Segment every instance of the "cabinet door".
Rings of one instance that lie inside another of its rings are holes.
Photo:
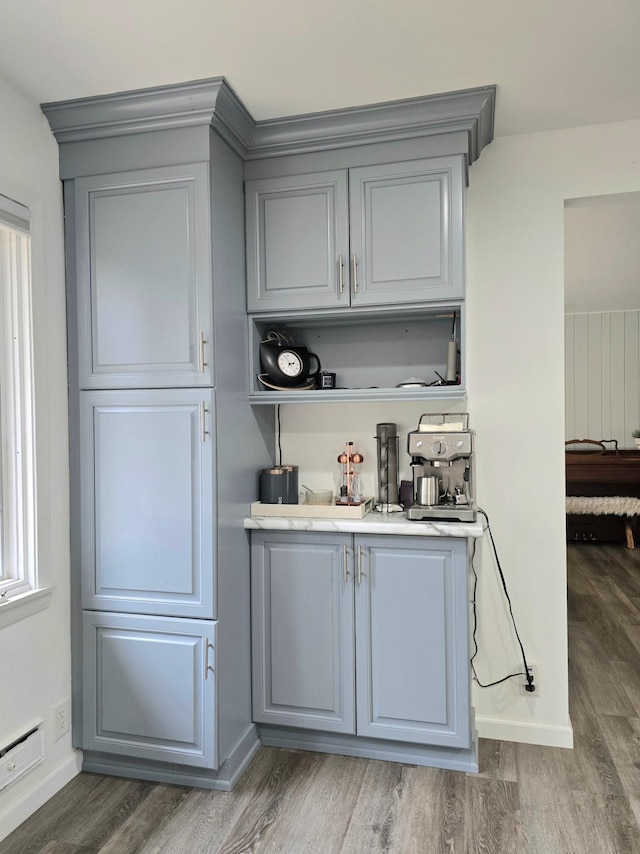
[[[463,297],[463,157],[446,157],[355,168],[349,171],[351,261],[352,267],[352,305],[395,304],[445,299],[459,299]]]
[[[161,168],[75,180],[76,264],[79,341],[79,380],[81,388],[193,386],[212,385],[211,284],[208,171],[205,163],[188,166]]]
[[[350,565],[350,535],[263,532],[252,535],[253,704],[255,721],[259,722],[347,733],[355,733],[353,654],[353,586]]]
[[[81,398],[81,519],[83,602],[84,608],[206,618],[214,617],[214,445],[212,433],[215,423],[214,400],[212,390],[175,390],[135,390],[82,392]]]
[[[357,556],[362,572],[362,582],[356,586],[356,646],[358,735],[420,743],[468,747],[471,739],[469,689],[468,616],[466,541],[445,539],[425,544],[425,540],[412,537],[356,537]]]
[[[83,616],[83,666],[84,716],[83,749],[198,767],[217,768],[215,685],[215,623],[168,618],[85,612]]]
[[[349,304],[348,262],[347,181],[346,172],[342,170],[287,177],[256,180],[246,183],[246,217],[248,312],[309,308],[335,307]]]

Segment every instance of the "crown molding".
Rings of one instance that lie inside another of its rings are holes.
[[[59,144],[100,139],[167,129],[205,125],[212,125],[237,153],[244,157],[255,123],[242,103],[223,77],[66,101],[41,104],[41,107]]]
[[[493,137],[496,86],[488,86],[479,88],[331,111],[257,122],[246,159],[254,159],[360,145],[465,131],[468,138],[468,159],[471,164]]]
[[[473,163],[493,137],[496,87],[490,86],[369,105],[255,122],[249,112],[223,77],[41,105],[59,144],[100,139],[174,128],[211,125],[243,159],[250,160],[382,142],[464,132],[468,141],[467,160]]]

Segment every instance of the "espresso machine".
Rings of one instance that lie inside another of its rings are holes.
[[[408,433],[408,448],[413,476],[413,504],[407,511],[407,518],[411,520],[450,521],[471,522],[476,520],[477,512],[474,500],[473,473],[474,432],[468,429],[468,414],[463,413],[447,414],[422,414],[416,430]]]

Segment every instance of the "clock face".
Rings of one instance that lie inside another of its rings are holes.
[[[284,350],[277,356],[277,365],[281,372],[288,377],[294,378],[301,376],[303,369],[303,364],[302,360],[298,354],[290,350]]]

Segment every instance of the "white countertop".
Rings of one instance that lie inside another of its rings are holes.
[[[372,511],[361,519],[332,519],[252,516],[244,519],[244,528],[255,530],[279,530],[356,533],[440,537],[480,537],[483,533],[483,526],[480,520],[472,523],[425,521],[416,521],[408,520],[404,512],[382,513]]]

